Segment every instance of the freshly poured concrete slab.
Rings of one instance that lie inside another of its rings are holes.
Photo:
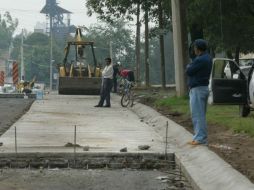
[[[81,170],[83,169],[76,170],[64,169],[61,170],[57,169],[49,170],[45,169],[41,170],[29,170],[25,169],[21,170],[3,170],[0,174],[0,179],[1,183],[0,190],[58,190],[103,190],[148,190],[167,189],[168,186],[174,186],[173,182],[163,183],[162,180],[157,180],[162,176],[166,176],[169,174],[158,171],[151,171],[122,170]]]
[[[138,148],[139,145],[148,145],[152,147],[147,152],[163,152],[164,146],[163,139],[149,126],[138,118],[138,116],[129,110],[120,106],[118,97],[112,98],[112,108],[95,108],[94,105],[98,104],[99,96],[69,96],[52,94],[46,96],[44,100],[36,100],[29,111],[8,130],[0,139],[3,144],[0,148],[0,152],[10,153],[15,151],[15,127],[17,136],[17,152],[73,152],[73,147],[64,147],[68,143],[74,143],[74,126],[76,126],[76,132],[77,138],[76,143],[82,147],[77,147],[77,152],[83,152],[83,146],[90,146],[89,151],[100,152],[118,152],[122,148],[127,147],[128,152],[141,152]]]

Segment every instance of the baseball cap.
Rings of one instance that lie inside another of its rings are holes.
[[[110,61],[111,63],[111,59],[112,58],[108,57],[104,59],[106,60],[104,61]]]
[[[208,47],[208,44],[206,40],[200,39],[198,39],[194,41],[194,46],[198,49],[202,51],[206,51]]]

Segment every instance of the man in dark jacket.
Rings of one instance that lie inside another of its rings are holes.
[[[207,134],[206,113],[207,101],[209,94],[208,86],[209,82],[210,75],[212,67],[212,59],[207,51],[207,43],[204,39],[199,39],[194,42],[194,49],[196,57],[194,58],[192,63],[188,64],[186,69],[186,73],[188,77],[188,85],[190,90],[189,92],[190,102],[190,106],[192,121],[194,128],[194,133],[193,140],[188,144],[194,145],[207,144]]]
[[[113,65],[113,92],[116,93],[117,93],[117,75],[121,75],[120,74],[119,70],[120,62],[117,62],[117,63]]]

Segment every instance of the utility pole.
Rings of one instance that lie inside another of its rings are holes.
[[[176,93],[178,97],[186,95],[187,91],[186,85],[185,68],[185,64],[187,64],[189,60],[188,55],[188,40],[187,36],[186,19],[186,10],[187,0],[171,0],[172,12],[173,37],[174,47],[174,55],[175,71]]]
[[[69,14],[71,14],[71,12],[59,6],[57,0],[46,0],[46,5],[42,8],[43,9],[39,12],[45,14],[47,18],[49,18],[50,23],[49,30],[49,50],[50,48],[49,65],[50,69],[49,74],[49,84],[50,90],[52,90],[53,76],[53,70],[52,66],[54,61],[53,54],[53,49],[52,44],[54,32],[53,30],[57,30],[61,31],[57,36],[62,39],[66,37],[63,36],[70,34],[68,30],[61,29],[64,27],[69,27],[70,23],[70,18]],[[66,25],[64,21],[65,18],[64,14],[67,14],[68,24]],[[47,27],[48,25],[48,20],[47,22]]]
[[[112,42],[111,39],[109,44],[110,48],[110,53],[111,63],[113,66],[113,53],[112,46]]]
[[[53,7],[52,2],[50,4],[50,16],[49,14],[50,18],[50,64],[49,62],[50,66],[50,91],[52,91],[52,79],[53,75],[52,77],[53,73],[52,67],[53,57],[53,43],[52,45],[53,41],[53,9],[52,11]]]
[[[24,42],[23,37],[24,33],[24,29],[22,29],[21,40],[21,53],[20,51],[21,55],[21,80],[25,80],[25,76],[24,61],[24,57],[23,46]]]

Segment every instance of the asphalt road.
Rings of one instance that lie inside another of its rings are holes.
[[[29,99],[13,98],[0,98],[0,135],[2,135],[5,131],[9,129],[11,125],[17,121],[20,117],[28,111],[31,105],[34,101],[33,99]]]

